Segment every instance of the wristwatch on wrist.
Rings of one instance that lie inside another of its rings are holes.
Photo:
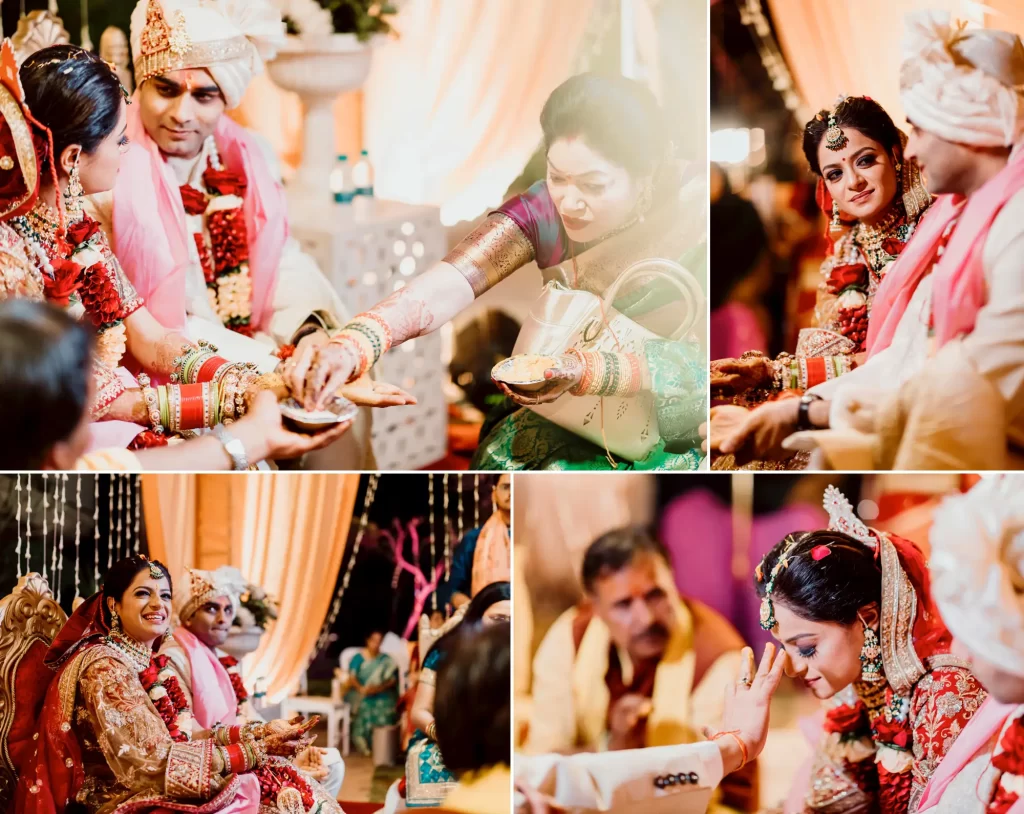
[[[216,425],[213,430],[215,436],[232,460],[234,471],[243,471],[248,470],[249,464],[245,448],[241,440],[236,437],[226,430],[223,425]]]
[[[810,420],[810,416],[809,412],[811,404],[816,401],[821,401],[822,397],[816,394],[809,393],[805,393],[801,396],[798,411],[797,431],[805,431],[815,429]]]

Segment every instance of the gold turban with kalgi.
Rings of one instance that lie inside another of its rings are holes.
[[[901,97],[908,120],[915,126],[947,141],[981,147],[1005,147],[1017,145],[1024,136],[1024,46],[1018,36],[1009,32],[986,29],[969,29],[953,22],[948,12],[918,11],[906,15],[901,72]]]
[[[181,586],[176,593],[174,605],[180,623],[185,625],[204,604],[222,597],[228,597],[237,609],[241,594],[246,590],[246,583],[240,572],[236,568],[222,567],[214,571],[186,569],[185,579],[181,581]]]
[[[139,0],[131,19],[131,44],[137,86],[154,77],[180,70],[203,69],[208,70],[224,95],[228,109],[237,107],[254,76],[262,72],[264,63],[273,58],[285,39],[285,28],[280,12],[267,0]]]

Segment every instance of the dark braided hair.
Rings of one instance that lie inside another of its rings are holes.
[[[169,570],[164,564],[141,555],[137,555],[120,560],[114,564],[106,574],[103,585],[104,598],[113,598],[116,602],[121,602],[126,592],[136,577],[141,573],[148,570],[153,566],[160,570],[167,580],[169,588],[173,592],[173,584]],[[104,620],[109,626],[111,622],[110,611],[105,601],[103,607]]]
[[[755,586],[759,596],[763,598],[772,572],[784,552],[789,564],[779,569],[775,577],[771,601],[782,604],[802,618],[815,622],[832,622],[849,626],[857,620],[859,609],[873,603],[881,604],[881,570],[875,559],[875,552],[862,542],[841,532],[822,530],[791,535],[774,546],[761,563],[760,579],[755,575]],[[815,561],[811,551],[825,545],[829,554]],[[797,542],[787,549],[790,541],[795,538]]]
[[[866,97],[847,97],[833,110],[823,109],[805,125],[803,136],[803,151],[810,168],[815,175],[822,176],[821,167],[818,157],[818,153],[821,142],[829,128],[829,118],[834,115],[836,124],[841,128],[857,130],[867,137],[881,144],[890,157],[901,151],[900,133],[890,116],[880,104]]]

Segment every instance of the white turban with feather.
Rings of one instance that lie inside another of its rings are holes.
[[[271,60],[285,40],[285,27],[279,10],[268,0],[139,0],[131,19],[131,43],[137,86],[150,78],[177,70],[202,68],[208,70],[225,97],[228,110],[238,106],[254,76],[262,72],[265,62]]]
[[[936,511],[930,538],[932,550],[930,561],[933,594],[943,619],[954,636],[985,661],[1007,672],[1024,678],[1024,475],[1003,475],[981,481],[965,494],[946,498]]]
[[[902,52],[901,97],[908,120],[914,125],[945,140],[980,147],[1004,147],[1016,145],[1024,135],[1024,46],[1018,36],[1009,32],[986,29],[969,29],[952,23],[949,13],[942,11],[916,11],[907,15]]]

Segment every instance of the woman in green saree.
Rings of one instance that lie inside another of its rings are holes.
[[[391,347],[440,328],[495,284],[535,261],[545,281],[604,297],[628,267],[650,259],[673,260],[694,275],[700,288],[706,290],[706,168],[702,165],[687,166],[675,159],[664,116],[653,94],[640,83],[621,77],[582,74],[569,79],[551,94],[541,115],[547,162],[546,178],[496,209],[440,263],[349,323],[325,345],[300,353],[289,368],[289,384],[309,408],[321,407],[330,393],[365,372]],[[702,339],[672,339],[688,324],[688,337],[704,337],[703,294],[687,295],[661,275],[640,273],[618,290],[612,307],[653,334],[639,352],[566,353],[546,375],[548,382],[540,392],[527,393],[502,385],[508,400],[487,419],[472,469],[696,469],[702,459],[698,429],[706,416],[707,357]],[[626,460],[537,414],[525,406],[575,396],[633,398],[642,395],[652,400],[660,441],[640,460]]]
[[[356,653],[349,665],[349,687],[344,698],[352,709],[351,732],[352,744],[360,754],[367,755],[371,753],[373,730],[378,727],[390,726],[397,723],[398,685],[398,666],[392,658],[380,650],[383,634],[379,631],[372,631],[366,638],[366,654]]]

